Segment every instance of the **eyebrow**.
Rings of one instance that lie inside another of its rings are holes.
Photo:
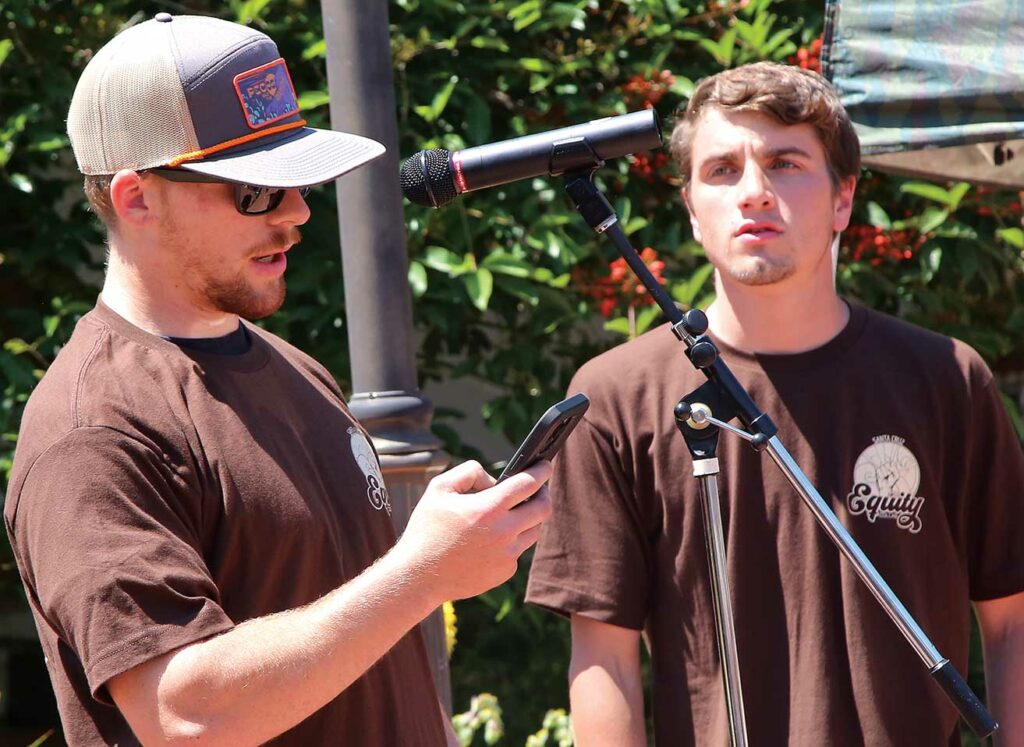
[[[768,160],[784,156],[789,156],[794,155],[808,159],[812,158],[811,154],[801,148],[794,146],[781,146],[783,147],[773,148],[766,152],[765,156]],[[710,163],[735,161],[739,159],[738,151],[732,150],[710,155],[701,162],[701,168]]]

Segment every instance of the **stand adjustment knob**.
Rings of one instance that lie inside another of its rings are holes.
[[[708,330],[708,320],[706,314],[702,311],[698,309],[691,309],[684,314],[684,323],[687,329],[692,335],[697,336],[703,335]]]
[[[768,436],[762,433],[756,433],[751,439],[750,444],[755,451],[760,452],[766,448],[770,440]]]
[[[690,349],[688,353],[690,359],[694,366],[700,369],[706,368],[714,364],[718,357],[718,351],[714,344],[707,340],[698,340]]]

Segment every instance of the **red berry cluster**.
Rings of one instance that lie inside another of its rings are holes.
[[[651,74],[650,78],[639,75],[634,75],[621,88],[629,100],[631,107],[640,104],[647,108],[653,108],[670,89],[675,82],[675,78],[669,70],[662,70]]]
[[[980,202],[987,198],[998,197],[997,190],[980,184],[974,188],[974,197],[978,199],[979,203],[976,208],[977,215],[984,217],[996,216],[1006,219],[1019,219],[1022,211],[1022,200],[1024,200],[1024,191],[1018,192],[1018,198],[1004,205],[994,204],[990,201]]]
[[[820,56],[823,42],[820,37],[813,40],[808,47],[799,48],[796,54],[788,58],[789,63],[814,72],[821,73],[821,63]]]
[[[610,263],[608,275],[589,282],[583,278],[577,278],[580,286],[584,288],[584,294],[598,301],[598,309],[605,318],[611,317],[620,306],[635,307],[650,305],[653,301],[646,287],[636,278],[623,258],[619,258]],[[653,248],[647,247],[640,252],[640,257],[658,282],[664,283],[663,273],[666,264],[657,258],[657,254]]]
[[[669,161],[668,155],[663,152],[659,151],[650,155],[643,153],[633,154],[630,168],[630,172],[652,184],[659,178],[659,172],[668,165]]]
[[[911,259],[924,243],[927,237],[914,230],[889,230],[869,225],[850,225],[846,232],[846,243],[853,261],[866,261],[873,266],[878,266],[887,260],[897,262]]]
[[[989,205],[979,205],[977,209],[977,215],[984,217],[991,217],[997,215],[1002,218],[1012,218],[1021,216],[1022,204],[1020,201],[1015,201],[1003,206],[993,207]]]

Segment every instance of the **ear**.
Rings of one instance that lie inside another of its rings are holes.
[[[687,187],[683,187],[679,192],[687,209],[692,231],[695,241],[702,244],[702,238],[700,226],[698,220],[690,202],[689,195]]]
[[[849,224],[852,211],[853,199],[857,182],[857,177],[849,177],[843,180],[835,191],[834,200],[834,213],[833,232],[841,232],[846,229]]]
[[[153,220],[153,204],[155,200],[155,188],[149,187],[144,179],[138,172],[131,170],[123,170],[116,173],[111,180],[110,187],[111,203],[120,224],[142,225]]]

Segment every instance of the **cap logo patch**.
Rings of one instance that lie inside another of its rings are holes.
[[[295,114],[299,109],[290,76],[283,57],[274,61],[235,76],[234,86],[242,106],[246,120],[250,128],[257,129]]]

